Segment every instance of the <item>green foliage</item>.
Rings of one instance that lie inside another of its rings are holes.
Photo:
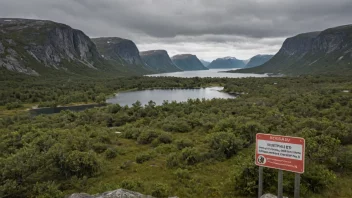
[[[219,133],[210,134],[208,138],[207,139],[209,143],[210,148],[214,150],[216,154],[225,155],[226,158],[229,158],[236,154],[237,152],[241,150],[246,143],[243,139],[236,137],[237,136],[231,133],[221,132]]]
[[[151,159],[155,156],[155,153],[153,152],[149,151],[147,152],[141,153],[136,156],[136,162],[142,164],[142,163],[147,161]]]
[[[351,104],[352,94],[341,91],[352,89],[350,78],[307,77],[289,78],[202,79],[156,78],[145,77],[110,79],[69,79],[42,80],[35,78],[22,79],[18,77],[17,81],[6,79],[0,85],[0,102],[3,106],[0,112],[0,197],[22,197],[53,196],[75,192],[92,192],[96,193],[115,189],[121,186],[144,193],[166,196],[175,195],[181,197],[237,197],[241,195],[252,197],[256,195],[258,168],[253,164],[254,136],[259,132],[304,137],[306,141],[306,169],[302,177],[302,196],[309,197],[313,194],[340,191],[339,179],[343,177],[348,180],[351,169],[352,117]],[[246,92],[233,100],[218,99],[208,100],[189,100],[183,103],[167,102],[158,107],[152,102],[144,106],[137,103],[132,107],[124,107],[113,105],[76,112],[67,111],[52,115],[31,116],[21,111],[10,111],[6,109],[6,103],[19,102],[25,106],[47,102],[56,105],[75,102],[96,101],[100,93],[107,95],[123,90],[141,88],[191,87],[210,84],[226,84],[224,91],[231,93]],[[275,192],[277,184],[276,170],[265,169],[265,192]],[[288,192],[292,192],[293,184],[293,174],[284,172],[284,188]],[[347,191],[336,195],[350,195]],[[162,188],[154,183],[165,184]],[[151,159],[150,163],[142,163]]]
[[[169,189],[167,185],[160,183],[155,183],[152,187],[151,195],[155,197],[161,197],[159,198],[166,197],[167,197],[169,192]]]

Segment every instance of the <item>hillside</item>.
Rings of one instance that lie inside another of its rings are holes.
[[[141,58],[139,54],[139,51],[137,47],[133,41],[126,39],[115,37],[105,37],[103,38],[93,38],[92,40],[95,44],[99,52],[104,59],[112,61],[116,61],[118,63],[122,65],[125,65],[126,63],[130,65],[129,67],[131,67],[135,66],[134,70],[146,70],[150,69],[145,64]]]
[[[241,68],[245,67],[245,64],[243,60],[239,60],[234,57],[227,57],[223,58],[219,58],[211,62],[208,66],[209,69],[229,68]]]
[[[253,57],[252,57],[246,65],[246,68],[249,68],[259,66],[270,60],[273,56],[274,55],[257,55]]]
[[[182,71],[182,69],[181,69],[174,64],[168,54],[167,51],[163,50],[150,50],[152,51],[148,51],[140,52],[140,55],[145,64],[150,67],[154,70],[161,73],[169,72],[173,72]]]
[[[208,66],[210,63],[211,62],[200,59],[201,63],[206,67],[208,67]]]
[[[69,75],[92,76],[104,76],[108,75],[121,76],[148,73],[145,71],[141,71],[124,67],[122,64],[105,60],[99,53],[95,45],[88,36],[81,31],[74,29],[67,25],[44,20],[16,19],[0,19],[0,68],[4,68],[11,71],[36,76],[65,76]]]
[[[264,73],[280,73],[290,75],[315,74],[326,75],[348,75],[352,74],[352,24],[328,29],[321,32],[315,32],[300,34],[296,36],[286,39],[278,53],[269,61],[261,66],[254,68],[241,70],[235,72]]]
[[[197,57],[197,56],[190,54],[183,54],[179,55],[176,55],[172,57],[172,61],[181,69],[185,71],[198,70],[208,70],[208,68],[204,66],[201,62]]]

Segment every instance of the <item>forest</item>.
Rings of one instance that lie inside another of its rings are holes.
[[[352,179],[352,84],[349,78],[341,77],[317,77],[309,76],[297,77],[229,79],[225,78],[192,78],[186,79],[167,77],[139,77],[94,79],[73,77],[69,78],[44,79],[16,76],[10,79],[3,76],[0,80],[0,110],[7,113],[0,113],[0,188],[0,197],[61,197],[77,192],[84,192],[92,194],[123,188],[158,197],[176,196],[181,197],[255,197],[257,192],[258,170],[254,163],[255,133],[268,133],[304,137],[306,141],[306,161],[305,172],[301,177],[301,197],[352,197],[352,191],[349,185]],[[47,106],[68,105],[74,103],[104,103],[106,97],[121,90],[134,90],[154,88],[190,88],[211,86],[213,85],[224,86],[224,91],[239,96],[234,99],[191,100],[181,103],[166,101],[158,107],[153,101],[143,107],[138,101],[131,106],[109,105],[80,112],[65,111],[51,115],[31,116],[24,108],[32,105]],[[264,168],[264,192],[277,192],[277,170]],[[293,191],[294,174],[284,171],[284,194],[292,197]]]

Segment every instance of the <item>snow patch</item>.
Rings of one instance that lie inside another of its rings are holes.
[[[110,41],[107,41],[108,44],[110,44]]]
[[[6,22],[11,22],[13,20],[3,20]]]
[[[345,93],[349,93],[351,91],[347,90],[343,90],[342,92]]]
[[[338,61],[342,60],[344,56],[340,56],[342,57],[339,57],[337,61]]]

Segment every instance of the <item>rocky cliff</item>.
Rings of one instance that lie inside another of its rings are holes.
[[[177,55],[172,57],[172,61],[181,69],[185,71],[198,70],[207,70],[209,69],[205,67],[197,57],[197,56],[190,54],[180,54],[182,55]]]
[[[95,43],[98,50],[102,57],[106,59],[121,61],[122,60],[129,64],[141,65],[145,65],[144,64],[139,54],[139,51],[137,47],[133,41],[121,38],[115,37],[107,37],[105,38],[94,38],[91,40]]]
[[[208,66],[209,69],[213,69],[228,68],[241,68],[245,67],[245,64],[243,60],[239,60],[234,57],[226,57],[224,58],[219,58],[211,62]]]
[[[145,63],[146,64],[154,70],[161,73],[166,72],[172,72],[183,71],[173,63],[168,54],[167,51],[163,50],[152,50],[150,51],[145,51],[140,53],[140,55],[142,59]]]
[[[266,63],[258,67],[248,69],[240,70],[240,72],[271,73],[281,73],[291,75],[311,74],[336,75],[348,75],[352,74],[352,25],[347,25],[328,29],[321,32],[314,32],[302,34],[286,39],[278,53]]]
[[[200,59],[201,63],[206,67],[208,67],[208,66],[210,63],[211,62]]]
[[[270,60],[273,56],[274,55],[257,55],[253,57],[252,57],[246,65],[246,69],[247,68],[255,67],[261,65]]]
[[[32,75],[40,75],[43,69],[49,68],[66,71],[71,71],[70,65],[74,65],[78,67],[84,67],[92,69],[98,69],[95,63],[99,62],[100,56],[93,42],[81,31],[73,29],[67,25],[56,23],[51,21],[20,19],[0,19],[0,66],[10,70]]]

